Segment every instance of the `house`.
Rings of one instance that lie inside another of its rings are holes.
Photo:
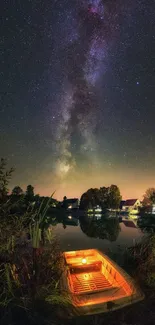
[[[154,214],[155,214],[155,204],[152,205],[152,209],[151,213]]]
[[[144,213],[147,214],[155,215],[155,204],[151,205],[150,205],[142,207],[141,212],[142,215]]]
[[[139,207],[141,207],[141,202],[137,199],[127,199],[126,201],[122,201],[120,205],[120,208],[122,212],[125,212],[131,214],[138,214],[139,210]]]
[[[79,206],[79,202],[78,198],[73,198],[69,199],[66,199],[65,202],[66,205],[68,210],[73,209],[77,209]]]
[[[123,199],[120,203],[120,210],[122,210],[123,206],[124,206],[126,201],[124,200]]]

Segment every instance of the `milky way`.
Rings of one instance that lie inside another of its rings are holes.
[[[76,27],[69,43],[69,46],[65,46],[65,53],[66,61],[64,61],[64,67],[66,78],[66,83],[62,100],[60,109],[61,113],[61,119],[60,124],[57,129],[56,137],[58,158],[56,161],[56,174],[62,178],[65,177],[67,173],[80,164],[76,157],[78,152],[86,162],[98,167],[98,143],[95,135],[97,127],[98,95],[100,80],[106,70],[107,62],[107,57],[108,47],[113,34],[111,29],[112,23],[109,23],[111,16],[108,11],[109,7],[100,0],[91,0],[89,1],[82,1],[78,7],[77,14],[74,21],[76,21]],[[76,153],[72,149],[75,145]],[[113,17],[113,23],[116,20]],[[111,2],[110,9],[113,3]],[[70,40],[70,34],[68,36]]]
[[[0,75],[1,79],[0,100],[0,148],[1,156],[7,158],[9,165],[15,167],[16,171],[11,182],[10,187],[18,185],[25,189],[30,182],[35,188],[35,192],[45,195],[49,195],[56,189],[56,197],[60,199],[65,196],[79,196],[90,187],[108,186],[112,183],[117,184],[120,188],[122,195],[127,198],[133,196],[141,198],[147,187],[153,187],[155,180],[155,129],[154,125],[155,117],[154,103],[155,99],[155,75],[154,71],[155,35],[154,13],[155,9],[155,1],[137,0],[48,0],[44,1],[32,0],[24,1],[2,1],[1,7],[0,52]]]

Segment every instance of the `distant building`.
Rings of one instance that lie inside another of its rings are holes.
[[[155,214],[155,204],[153,204],[152,207],[152,214]]]
[[[129,199],[125,201],[121,201],[120,208],[121,211],[124,212],[131,214],[137,214],[139,211],[139,207],[141,207],[141,202],[137,199]]]
[[[122,210],[123,206],[124,206],[126,201],[124,200],[123,199],[120,203],[120,210]]]
[[[151,205],[145,206],[143,207],[141,212],[147,214],[153,214],[154,216],[155,212],[155,205],[154,203],[151,207]]]
[[[78,198],[70,198],[72,199],[67,199],[66,198],[65,203],[68,209],[75,209],[79,207],[79,202]]]

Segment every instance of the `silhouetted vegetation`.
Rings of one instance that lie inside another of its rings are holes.
[[[151,234],[155,233],[155,217],[153,216],[148,216],[147,217],[139,218],[137,221],[137,223],[138,227],[143,231],[141,232],[147,233],[151,233]]]
[[[80,205],[80,209],[86,210],[89,208],[93,208],[99,205],[101,206],[103,210],[110,209],[118,209],[122,198],[120,192],[119,188],[115,185],[111,185],[110,187],[101,187],[100,189],[94,188],[95,189],[92,188],[90,189],[81,196]]]
[[[0,221],[1,225],[0,230],[0,317],[2,325],[14,324],[31,325],[66,324],[64,317],[67,313],[67,309],[63,312],[62,306],[68,306],[70,302],[68,297],[60,291],[59,283],[61,275],[63,271],[61,255],[57,241],[53,236],[52,227],[49,228],[46,221],[48,214],[57,217],[52,219],[53,223],[61,220],[65,228],[67,224],[77,224],[74,219],[68,220],[66,213],[66,209],[61,207],[57,201],[52,198],[36,196],[33,187],[28,185],[26,193],[18,186],[14,187],[10,196],[8,186],[14,169],[7,170],[7,166],[6,161],[2,159],[0,165]],[[91,324],[111,324],[115,325],[117,316],[117,320],[121,325],[125,325],[129,324],[128,320],[135,311],[133,322],[131,320],[130,324],[143,324],[143,319],[145,315],[148,320],[148,314],[152,307],[152,314],[155,303],[154,295],[155,281],[155,252],[154,219],[150,218],[150,222],[144,218],[139,220],[139,225],[144,232],[150,230],[151,235],[143,240],[141,244],[137,244],[133,247],[124,251],[125,261],[124,266],[133,276],[136,272],[136,277],[142,286],[147,296],[146,300],[138,305],[129,307],[126,311],[122,310],[104,315],[85,317],[83,323],[87,322]],[[80,221],[81,230],[89,237],[105,239],[111,241],[115,241],[119,234],[120,228],[118,218],[103,218],[99,220],[92,218],[83,217]],[[100,205],[104,208],[113,209],[117,208],[120,198],[119,188],[112,186],[109,188],[91,189],[86,193],[81,201],[84,207]],[[67,320],[67,324],[74,325],[72,324],[79,323],[79,319]],[[61,314],[62,319],[56,316],[57,306],[60,306],[59,316]],[[140,321],[135,321],[138,307],[139,309]],[[150,324],[154,324],[155,316],[151,316],[153,320]],[[143,317],[143,309],[145,314]]]
[[[68,304],[68,299],[65,295],[61,295],[59,287],[59,282],[62,270],[61,265],[62,260],[59,248],[51,228],[44,228],[44,222],[51,203],[52,197],[45,200],[43,199],[39,202],[39,206],[35,205],[30,208],[32,201],[35,198],[32,186],[27,186],[26,201],[19,187],[15,187],[12,194],[8,196],[8,185],[13,170],[6,172],[7,163],[2,160],[0,167],[0,192],[1,196],[0,209],[0,220],[1,224],[0,231],[0,314],[1,324],[38,324],[41,318],[43,324],[47,321],[49,309],[54,308],[54,306]],[[24,203],[28,203],[26,212],[19,217],[16,213],[12,213],[12,210],[15,206],[19,208],[19,204],[23,207]],[[44,312],[39,308],[44,305]],[[19,200],[14,200],[16,196]],[[30,202],[28,200],[29,196]]]
[[[80,225],[81,229],[86,235],[90,237],[102,239],[106,239],[110,241],[116,241],[120,231],[120,227],[118,218],[101,218],[100,220],[90,219],[86,217],[82,217],[84,218],[80,218]]]
[[[148,188],[145,193],[143,199],[143,206],[151,205],[151,207],[154,203],[155,205],[155,188]]]
[[[11,178],[12,174],[14,170],[15,169],[11,168],[8,171],[7,168],[7,161],[5,159],[1,158],[0,163],[0,203],[4,203],[7,199],[8,191],[9,193],[8,185]]]

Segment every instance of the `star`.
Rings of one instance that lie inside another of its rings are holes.
[[[155,170],[155,152],[154,148],[155,138],[155,129],[154,125],[155,117],[154,66],[155,40],[154,29],[149,27],[154,25],[154,6],[150,9],[149,2],[142,0],[136,7],[133,1],[114,0],[106,1],[101,0],[57,1],[45,1],[45,5],[41,6],[41,1],[33,0],[33,11],[29,9],[28,1],[23,0],[22,6],[14,6],[14,2],[10,1],[8,7],[6,3],[1,10],[4,27],[0,29],[0,46],[1,50],[0,71],[3,80],[1,87],[0,127],[1,131],[0,141],[1,155],[10,159],[8,163],[17,168],[10,187],[21,181],[24,186],[35,183],[39,193],[48,195],[56,189],[56,197],[61,200],[64,195],[71,197],[80,197],[84,191],[91,187],[108,186],[110,182],[119,186],[122,196],[142,196],[151,179],[154,180]],[[133,175],[138,175],[135,186],[133,186]],[[147,175],[144,166],[149,166]]]

